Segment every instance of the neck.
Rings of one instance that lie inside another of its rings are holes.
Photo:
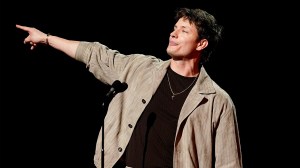
[[[190,77],[195,77],[199,74],[200,70],[199,65],[199,60],[189,59],[191,60],[177,60],[171,59],[170,68],[175,72],[183,76]]]

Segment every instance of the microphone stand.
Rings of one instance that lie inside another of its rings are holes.
[[[128,86],[127,83],[121,83],[121,82],[117,80],[115,81],[114,81],[110,90],[109,91],[106,95],[102,104],[102,141],[101,158],[101,168],[104,168],[104,121],[108,108],[109,104],[113,98],[117,93],[122,92],[126,90]]]
[[[104,168],[104,119],[106,115],[108,108],[108,106],[110,102],[114,96],[114,94],[107,94],[102,104],[102,146],[101,153],[102,151],[101,158],[101,167]]]

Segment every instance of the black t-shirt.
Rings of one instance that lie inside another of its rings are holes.
[[[160,85],[142,114],[136,126],[125,152],[126,165],[134,168],[151,167],[151,168],[158,167],[173,167],[173,147],[177,124],[178,119],[183,103],[191,89],[195,83],[197,77],[185,77],[176,73],[169,68],[165,76]],[[172,100],[172,92],[176,94]]]

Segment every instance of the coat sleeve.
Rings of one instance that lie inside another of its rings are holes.
[[[125,68],[131,64],[132,64],[132,60],[136,59],[136,55],[126,55],[122,54],[116,50],[113,50],[104,45],[99,43],[100,42],[80,42],[75,55],[75,59],[82,62],[86,64],[86,66],[93,75],[102,82],[106,84],[112,84],[115,80],[119,79],[120,73],[122,73]]]
[[[219,114],[219,119],[215,126],[216,129],[215,134],[215,168],[242,168],[242,158],[240,140],[238,126],[236,113],[236,109],[232,101],[229,96],[225,94],[226,95],[215,102],[219,105],[216,105]]]

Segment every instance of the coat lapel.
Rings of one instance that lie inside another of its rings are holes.
[[[204,99],[206,95],[210,94],[215,93],[215,89],[213,87],[212,81],[210,77],[208,75],[206,71],[202,65],[200,72],[199,77],[197,80],[195,85],[192,89],[187,97],[187,98],[182,107],[178,122],[177,129],[177,131],[183,121],[191,114],[203,100]]]

